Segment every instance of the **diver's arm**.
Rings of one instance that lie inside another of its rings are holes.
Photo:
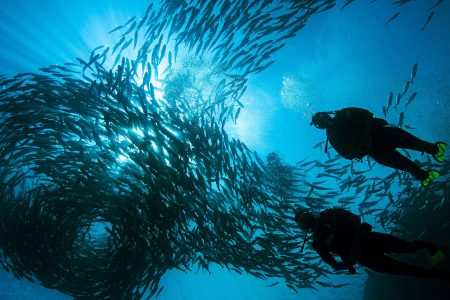
[[[356,272],[355,268],[353,264],[350,264],[344,261],[338,262],[329,252],[327,253],[323,253],[323,255],[321,255],[322,259],[334,269],[334,270],[339,271],[344,270],[348,270],[350,274],[355,274]]]
[[[351,238],[351,243],[347,257],[343,257],[343,260],[346,265],[352,265],[356,263],[360,254],[362,228],[361,221],[360,217],[347,211],[346,219],[345,222],[346,222],[345,229],[348,233]]]
[[[319,253],[319,254],[323,260],[335,270],[344,270],[348,269],[349,266],[343,262],[338,262],[330,252],[321,252],[323,253]]]
[[[313,245],[313,246],[316,251],[324,261],[334,269],[337,270],[344,270],[348,268],[348,266],[343,262],[338,262],[331,253],[327,250],[323,249],[323,247],[320,247],[316,245]]]
[[[348,270],[350,274],[355,274],[356,272],[354,265],[354,263],[349,263],[343,260],[340,262],[337,261],[331,253],[327,251],[322,251],[324,252],[318,252],[322,259],[335,270],[338,271],[344,270]]]

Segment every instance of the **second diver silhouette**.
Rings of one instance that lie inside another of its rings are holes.
[[[354,265],[357,263],[375,271],[390,274],[432,278],[439,278],[450,282],[450,272],[433,267],[445,257],[444,253],[431,242],[418,240],[412,241],[407,241],[389,234],[378,232],[373,232],[370,224],[361,221],[360,217],[346,210],[337,208],[323,210],[318,216],[305,209],[297,210],[295,220],[300,229],[312,233],[312,246],[325,262],[336,270],[347,270],[352,274],[356,273]],[[429,256],[431,268],[427,269],[419,266],[407,264],[386,255],[390,253],[411,253],[425,248]],[[333,255],[338,255],[342,260],[337,262]]]

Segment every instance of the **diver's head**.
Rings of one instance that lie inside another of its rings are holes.
[[[326,129],[329,125],[331,123],[332,117],[328,114],[330,113],[323,112],[319,112],[315,114],[314,114],[312,118],[312,121],[310,125],[314,125],[316,128],[321,129]]]
[[[295,220],[299,227],[303,230],[309,230],[313,229],[316,223],[316,219],[315,215],[310,212],[306,210],[300,210],[296,212],[295,216]]]

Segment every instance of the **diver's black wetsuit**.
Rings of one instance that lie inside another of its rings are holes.
[[[416,163],[399,153],[395,148],[403,148],[433,154],[437,153],[438,149],[436,145],[422,140],[400,128],[388,124],[385,120],[378,118],[373,118],[373,114],[365,109],[357,108],[346,108],[336,112],[331,124],[327,129],[327,136],[330,143],[341,156],[350,159],[356,158],[360,159],[366,155],[370,156],[377,162],[383,165],[408,172],[418,179],[422,181],[428,177],[428,173],[420,168]]]
[[[417,240],[409,242],[394,236],[387,234],[371,231],[371,225],[365,223],[361,223],[360,218],[354,214],[342,209],[335,208],[325,210],[319,215],[316,225],[313,230],[313,247],[324,260],[326,262],[334,268],[340,270],[352,268],[356,262],[375,271],[391,274],[404,275],[423,277],[432,277],[450,280],[450,273],[435,268],[427,269],[417,266],[407,264],[385,255],[385,253],[409,253],[414,252],[420,249],[426,249],[431,253],[435,253],[438,249],[431,243]],[[336,261],[332,254],[340,255],[342,262]]]
[[[372,148],[367,154],[377,162],[383,165],[408,172],[416,178],[422,181],[428,177],[428,173],[420,168],[416,163],[399,153],[395,148],[401,148],[424,152],[430,154],[435,154],[438,150],[436,145],[420,139],[400,128],[386,124],[383,126],[373,126],[370,133],[372,140]]]

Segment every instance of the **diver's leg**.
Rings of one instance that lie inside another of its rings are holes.
[[[407,253],[414,252],[421,249],[426,249],[431,256],[439,250],[433,243],[419,240],[407,241],[398,237],[388,234],[377,232],[370,232],[367,236],[368,239],[370,239],[370,245],[376,250],[380,252],[387,253]]]
[[[401,262],[395,259],[385,255],[372,255],[374,256],[361,257],[359,261],[361,265],[365,266],[375,271],[390,274],[432,278],[439,278],[450,281],[450,273],[445,271],[433,268],[429,269],[424,268],[419,266],[411,265]]]
[[[388,148],[383,149],[373,149],[368,155],[372,158],[377,162],[385,166],[400,170],[405,171],[409,173],[421,181],[425,180],[428,176],[428,172],[423,170],[415,163],[411,160],[407,158],[394,149]]]
[[[438,150],[437,145],[420,139],[408,132],[398,127],[392,126],[383,126],[376,130],[380,130],[380,137],[384,139],[386,143],[395,148],[403,148],[423,152],[430,154],[435,154]]]

